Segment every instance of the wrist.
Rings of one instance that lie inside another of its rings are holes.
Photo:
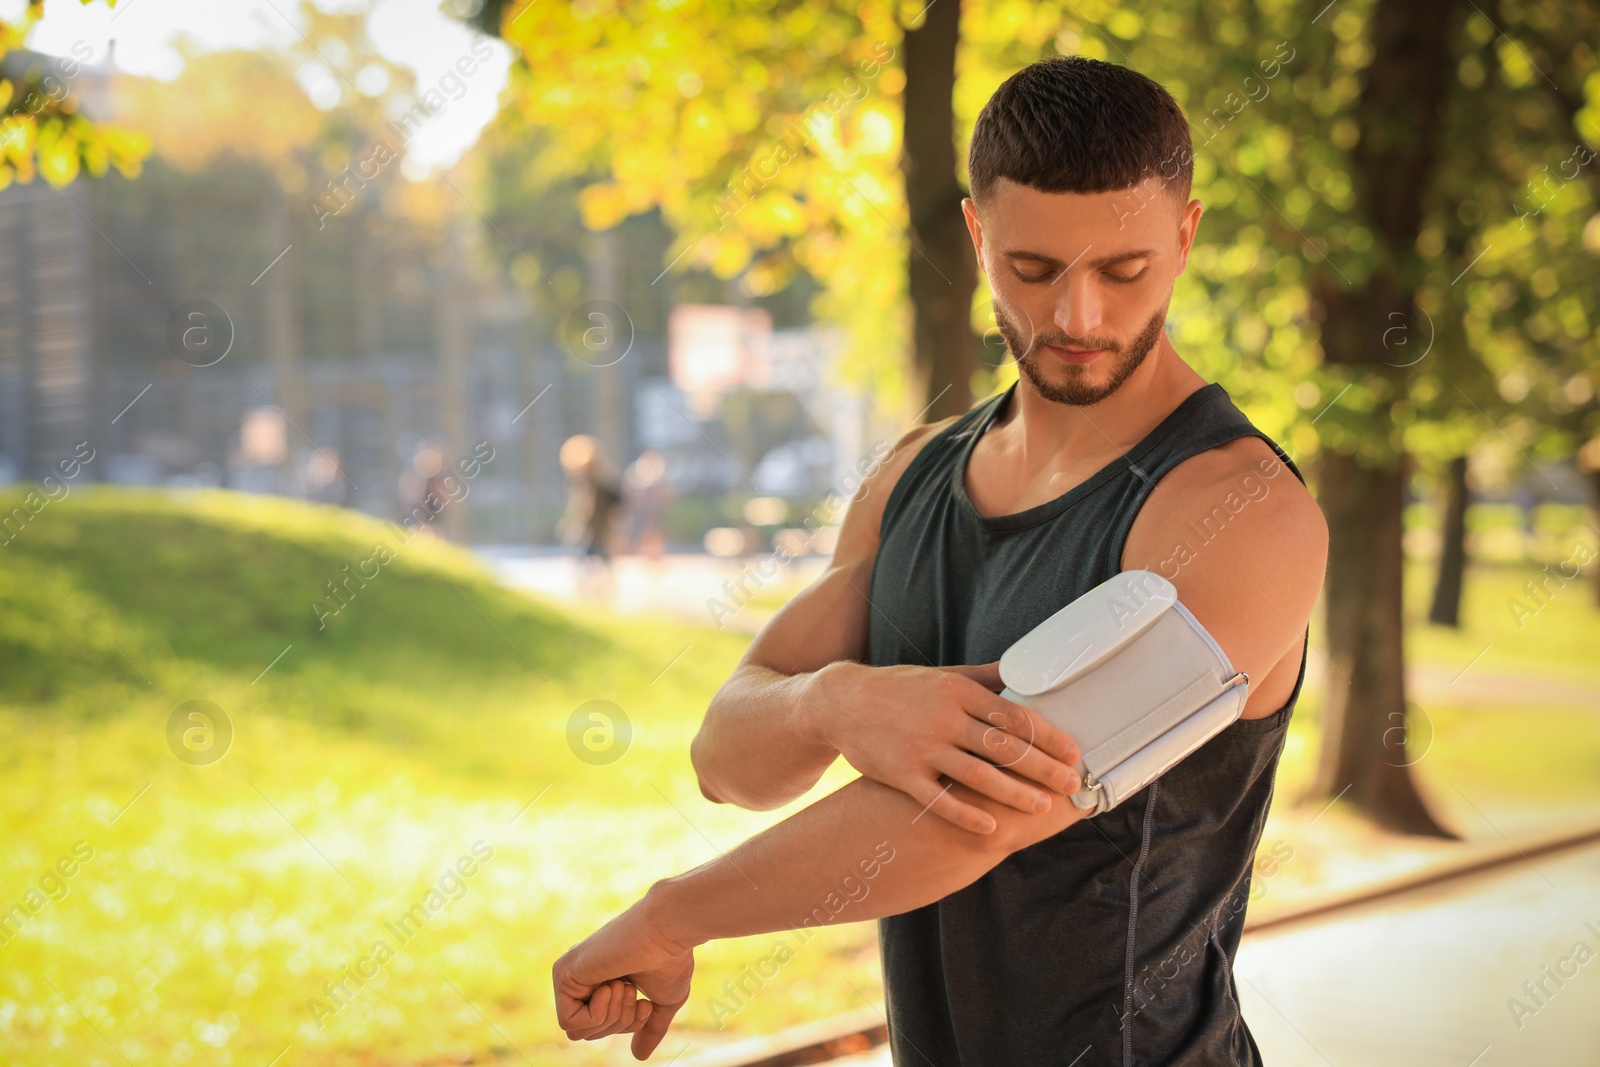
[[[634,907],[643,926],[656,939],[675,951],[688,952],[715,937],[717,933],[707,927],[704,917],[695,913],[693,896],[685,882],[692,872],[663,879],[653,883],[644,896]]]
[[[840,698],[847,677],[863,666],[853,661],[839,660],[828,664],[804,677],[793,710],[793,730],[802,741],[826,747],[835,752],[840,750],[836,732],[837,712],[843,705]]]

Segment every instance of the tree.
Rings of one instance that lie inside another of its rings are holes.
[[[1332,683],[1316,790],[1326,796],[1344,792],[1386,825],[1408,832],[1446,833],[1418,794],[1403,753],[1406,728],[1400,611],[1399,515],[1408,463],[1419,450],[1438,459],[1463,453],[1462,430],[1514,448],[1525,459],[1571,457],[1582,442],[1595,375],[1593,287],[1578,285],[1563,292],[1553,265],[1563,262],[1577,279],[1593,272],[1592,254],[1579,237],[1594,203],[1577,183],[1566,182],[1544,218],[1531,225],[1526,190],[1554,149],[1592,160],[1596,117],[1559,86],[1582,86],[1594,73],[1595,4],[1502,3],[1490,13],[1450,2],[1379,2],[1361,39],[1371,43],[1348,161],[1357,199],[1352,213],[1371,241],[1370,269],[1352,280],[1323,275],[1314,289],[1322,309],[1324,360],[1349,384],[1352,398],[1324,423],[1319,485],[1334,535],[1327,593],[1330,656],[1350,684]],[[1432,356],[1399,358],[1388,340],[1428,326]],[[1558,26],[1565,46],[1551,45]]]
[[[1465,515],[1469,501],[1468,470],[1467,455],[1453,457],[1448,466],[1442,493],[1443,504],[1440,510],[1440,553],[1433,598],[1428,621],[1459,628],[1460,604],[1466,564]]]
[[[581,212],[589,230],[606,231],[628,216],[655,208],[680,238],[659,265],[679,272],[699,267],[725,280],[740,275],[752,296],[768,296],[806,273],[826,286],[812,306],[819,317],[844,325],[850,346],[837,368],[843,376],[914,412],[925,403],[909,393],[901,361],[908,326],[905,269],[885,269],[884,249],[903,249],[908,222],[900,175],[902,32],[891,3],[793,5],[779,0],[721,0],[672,10],[611,2],[582,5],[521,5],[490,0],[477,18],[519,52],[507,101],[550,141],[539,165],[544,179],[584,178]]]
[[[904,105],[904,146],[901,161],[909,218],[907,241],[909,292],[913,317],[913,391],[925,399],[930,421],[962,413],[970,406],[977,361],[975,340],[970,324],[972,299],[977,283],[977,265],[960,204],[966,193],[959,180],[955,144],[954,90],[962,4],[928,4],[917,27],[907,29],[904,35],[905,100]]]
[[[27,34],[43,15],[43,0],[28,0],[20,17],[10,22],[0,20],[0,130],[0,189],[15,181],[28,183],[39,173],[54,187],[69,185],[83,170],[98,178],[114,168],[126,177],[135,177],[149,148],[148,139],[135,131],[85,116],[80,110],[77,96],[71,91],[71,80],[78,76],[88,55],[74,54],[51,60],[22,51]]]
[[[1594,146],[1600,130],[1580,88],[1595,67],[1590,42],[1598,28],[1595,7],[1505,3],[1488,12],[1473,10],[1464,22],[1453,102],[1444,139],[1448,152],[1418,248],[1426,255],[1436,252],[1442,269],[1429,272],[1418,299],[1440,324],[1440,342],[1476,352],[1431,398],[1412,391],[1425,422],[1443,418],[1443,406],[1458,407],[1472,436],[1511,458],[1526,478],[1544,480],[1542,465],[1577,458],[1582,470],[1586,446],[1600,436],[1600,347],[1593,336],[1600,305],[1593,287],[1576,283],[1592,274],[1600,247],[1600,224],[1593,221],[1600,194]],[[1462,557],[1460,521],[1464,508],[1451,506],[1444,561]],[[1449,448],[1459,456],[1472,441],[1458,439]],[[1412,448],[1426,452],[1430,443],[1413,437]],[[1418,379],[1431,386],[1440,381],[1436,375]],[[1557,25],[1570,37],[1558,44]]]
[[[1371,59],[1353,115],[1361,136],[1349,155],[1356,186],[1355,219],[1369,231],[1376,252],[1370,273],[1355,285],[1338,285],[1324,275],[1317,295],[1325,310],[1323,349],[1327,363],[1349,371],[1371,397],[1356,449],[1328,447],[1321,453],[1320,486],[1331,535],[1326,599],[1331,663],[1347,684],[1330,684],[1324,709],[1325,733],[1316,789],[1329,794],[1348,787],[1354,801],[1383,822],[1401,831],[1449,836],[1421,798],[1400,747],[1399,760],[1388,729],[1406,723],[1402,605],[1402,509],[1408,472],[1403,447],[1397,447],[1395,408],[1405,398],[1406,372],[1385,360],[1381,338],[1392,323],[1413,321],[1418,269],[1415,247],[1440,150],[1439,138],[1461,4],[1456,0],[1380,1],[1372,16]]]

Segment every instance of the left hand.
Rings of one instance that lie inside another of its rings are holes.
[[[558,1022],[570,1040],[593,1040],[622,1032],[633,1033],[632,1054],[641,1061],[649,1057],[664,1037],[672,1018],[688,999],[694,963],[692,947],[675,944],[647,922],[642,905],[636,905],[569,950],[554,963],[553,979]],[[635,993],[643,993],[647,999],[639,1000]]]

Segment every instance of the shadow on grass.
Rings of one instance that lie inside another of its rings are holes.
[[[0,616],[0,700],[22,705],[49,703],[95,676],[161,686],[162,675],[196,669],[254,680],[290,644],[295,652],[271,667],[275,683],[329,675],[376,685],[434,687],[440,679],[464,679],[489,688],[532,680],[568,684],[616,648],[612,639],[496,583],[467,552],[431,536],[340,509],[210,490],[184,499],[165,493],[95,487],[48,505],[0,544],[0,593],[8,607]],[[22,492],[0,493],[0,517],[22,505]]]

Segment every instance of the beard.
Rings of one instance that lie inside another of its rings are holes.
[[[1019,372],[1042,397],[1053,402],[1076,406],[1094,405],[1114,393],[1138,368],[1153,349],[1163,330],[1167,312],[1166,306],[1153,315],[1135,339],[1125,347],[1104,339],[1076,339],[1063,334],[1043,334],[1033,337],[1031,345],[1026,341],[1007,308],[996,301],[994,307],[996,325],[1016,360]],[[1104,350],[1111,353],[1110,377],[1098,386],[1090,379],[1090,367],[1050,359],[1054,377],[1041,363],[1042,347],[1049,344],[1075,348]]]

